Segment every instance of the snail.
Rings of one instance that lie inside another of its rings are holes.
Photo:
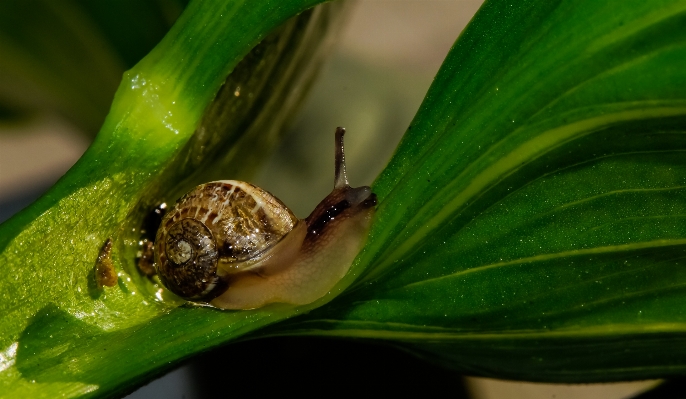
[[[324,296],[347,272],[365,241],[377,201],[376,196],[367,185],[353,189],[347,182],[343,140],[345,129],[338,127],[335,134],[335,178],[333,191],[320,202],[306,219],[300,220],[278,199],[268,192],[249,183],[230,180],[215,181],[198,186],[182,197],[163,217],[154,240],[154,267],[163,285],[177,295],[189,301],[204,302],[221,309],[253,309],[272,303],[284,303],[296,305],[308,304]]]

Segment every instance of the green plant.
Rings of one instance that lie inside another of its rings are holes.
[[[319,33],[337,11],[335,6],[282,23],[320,1],[293,0],[286,2],[191,2],[172,29],[154,50],[125,75],[104,125],[84,157],[47,195],[0,227],[1,296],[0,347],[17,352],[0,376],[0,391],[16,395],[107,395],[141,383],[163,365],[244,335],[317,335],[389,340],[432,360],[468,373],[540,381],[583,382],[662,377],[684,373],[684,357],[675,349],[685,338],[683,257],[686,241],[683,145],[686,117],[686,1],[621,2],[559,1],[486,2],[452,49],[390,163],[372,186],[381,199],[368,243],[334,294],[302,307],[272,306],[252,311],[228,312],[184,306],[170,298],[154,303],[154,286],[135,273],[136,229],[146,211],[156,200],[174,198],[193,184],[214,177],[209,166],[219,164],[243,177],[275,142],[275,129],[289,117],[291,108],[280,106],[294,85],[308,85],[307,54],[316,54]],[[97,251],[108,236],[115,240],[113,259],[123,276],[117,289],[101,293],[88,286]],[[235,87],[261,94],[236,104]],[[239,64],[248,51],[278,25],[279,29]],[[218,111],[228,103],[239,111],[228,116]],[[193,134],[198,126],[207,127],[208,136]],[[232,148],[227,158],[217,149]],[[231,70],[224,92],[219,89]]]

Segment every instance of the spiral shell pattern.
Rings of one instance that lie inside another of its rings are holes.
[[[174,293],[186,299],[208,300],[221,294],[226,290],[224,275],[231,270],[240,271],[252,259],[263,253],[280,241],[297,224],[297,219],[284,204],[268,192],[245,182],[231,181],[217,181],[198,186],[179,200],[175,206],[163,219],[155,241],[155,266],[162,283]]]

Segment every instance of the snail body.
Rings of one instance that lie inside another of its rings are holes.
[[[320,202],[306,219],[300,220],[279,200],[268,192],[249,183],[230,180],[215,181],[198,186],[182,197],[164,217],[157,232],[154,245],[155,267],[162,283],[174,293],[187,300],[205,302],[222,309],[253,309],[272,303],[307,304],[325,295],[347,272],[365,240],[377,198],[368,187],[351,188],[347,183],[343,146],[344,129],[338,128],[336,132],[336,173],[334,190]]]

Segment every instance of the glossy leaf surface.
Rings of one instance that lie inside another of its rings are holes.
[[[273,146],[279,131],[305,93],[323,53],[327,31],[335,26],[340,6],[322,8],[285,21],[315,4],[316,0],[279,3],[233,2],[193,2],[159,45],[148,56],[125,75],[107,119],[96,140],[76,165],[41,199],[2,225],[0,232],[0,260],[4,277],[0,282],[0,394],[16,397],[97,396],[126,392],[177,360],[299,311],[290,307],[230,313],[186,305],[137,272],[135,262],[142,220],[158,201],[173,201],[183,192],[217,172],[208,169],[211,164],[239,178],[249,175],[257,162]],[[100,289],[95,286],[94,267],[100,249],[107,238],[113,239],[112,259],[118,278],[116,287]],[[240,85],[242,96],[234,94]]]
[[[556,381],[599,381],[657,377],[686,371],[686,358],[676,350],[686,338],[686,157],[686,2],[525,1],[521,2],[487,1],[450,52],[391,163],[373,187],[381,199],[369,244],[361,257],[361,276],[347,292],[308,316],[287,322],[292,334],[316,334],[398,340],[423,356],[469,372],[499,377]]]
[[[681,309],[686,295],[682,258],[686,255],[684,135],[686,122],[686,1],[623,2],[573,1],[523,1],[488,1],[452,49],[392,161],[373,187],[381,200],[367,247],[332,295],[301,309],[273,306],[258,311],[228,312],[184,306],[164,296],[156,303],[155,292],[130,270],[136,240],[128,231],[141,216],[140,202],[148,206],[154,197],[175,197],[156,185],[179,177],[196,180],[194,158],[179,156],[227,73],[268,30],[310,5],[306,2],[281,7],[238,3],[223,6],[192,3],[165,41],[127,76],[101,134],[84,158],[49,194],[25,212],[2,226],[0,241],[5,278],[0,279],[3,318],[18,322],[0,325],[3,355],[2,389],[18,395],[96,395],[120,391],[143,380],[163,364],[241,336],[267,324],[319,307],[349,285],[343,294],[309,314],[264,330],[264,334],[313,334],[399,341],[419,355],[471,373],[532,380],[585,381],[659,377],[684,371],[685,358],[676,350],[686,338],[686,316]],[[127,268],[118,289],[93,299],[86,284],[100,245],[111,234],[120,240],[113,260]],[[186,69],[177,65],[190,54],[194,56]]]

